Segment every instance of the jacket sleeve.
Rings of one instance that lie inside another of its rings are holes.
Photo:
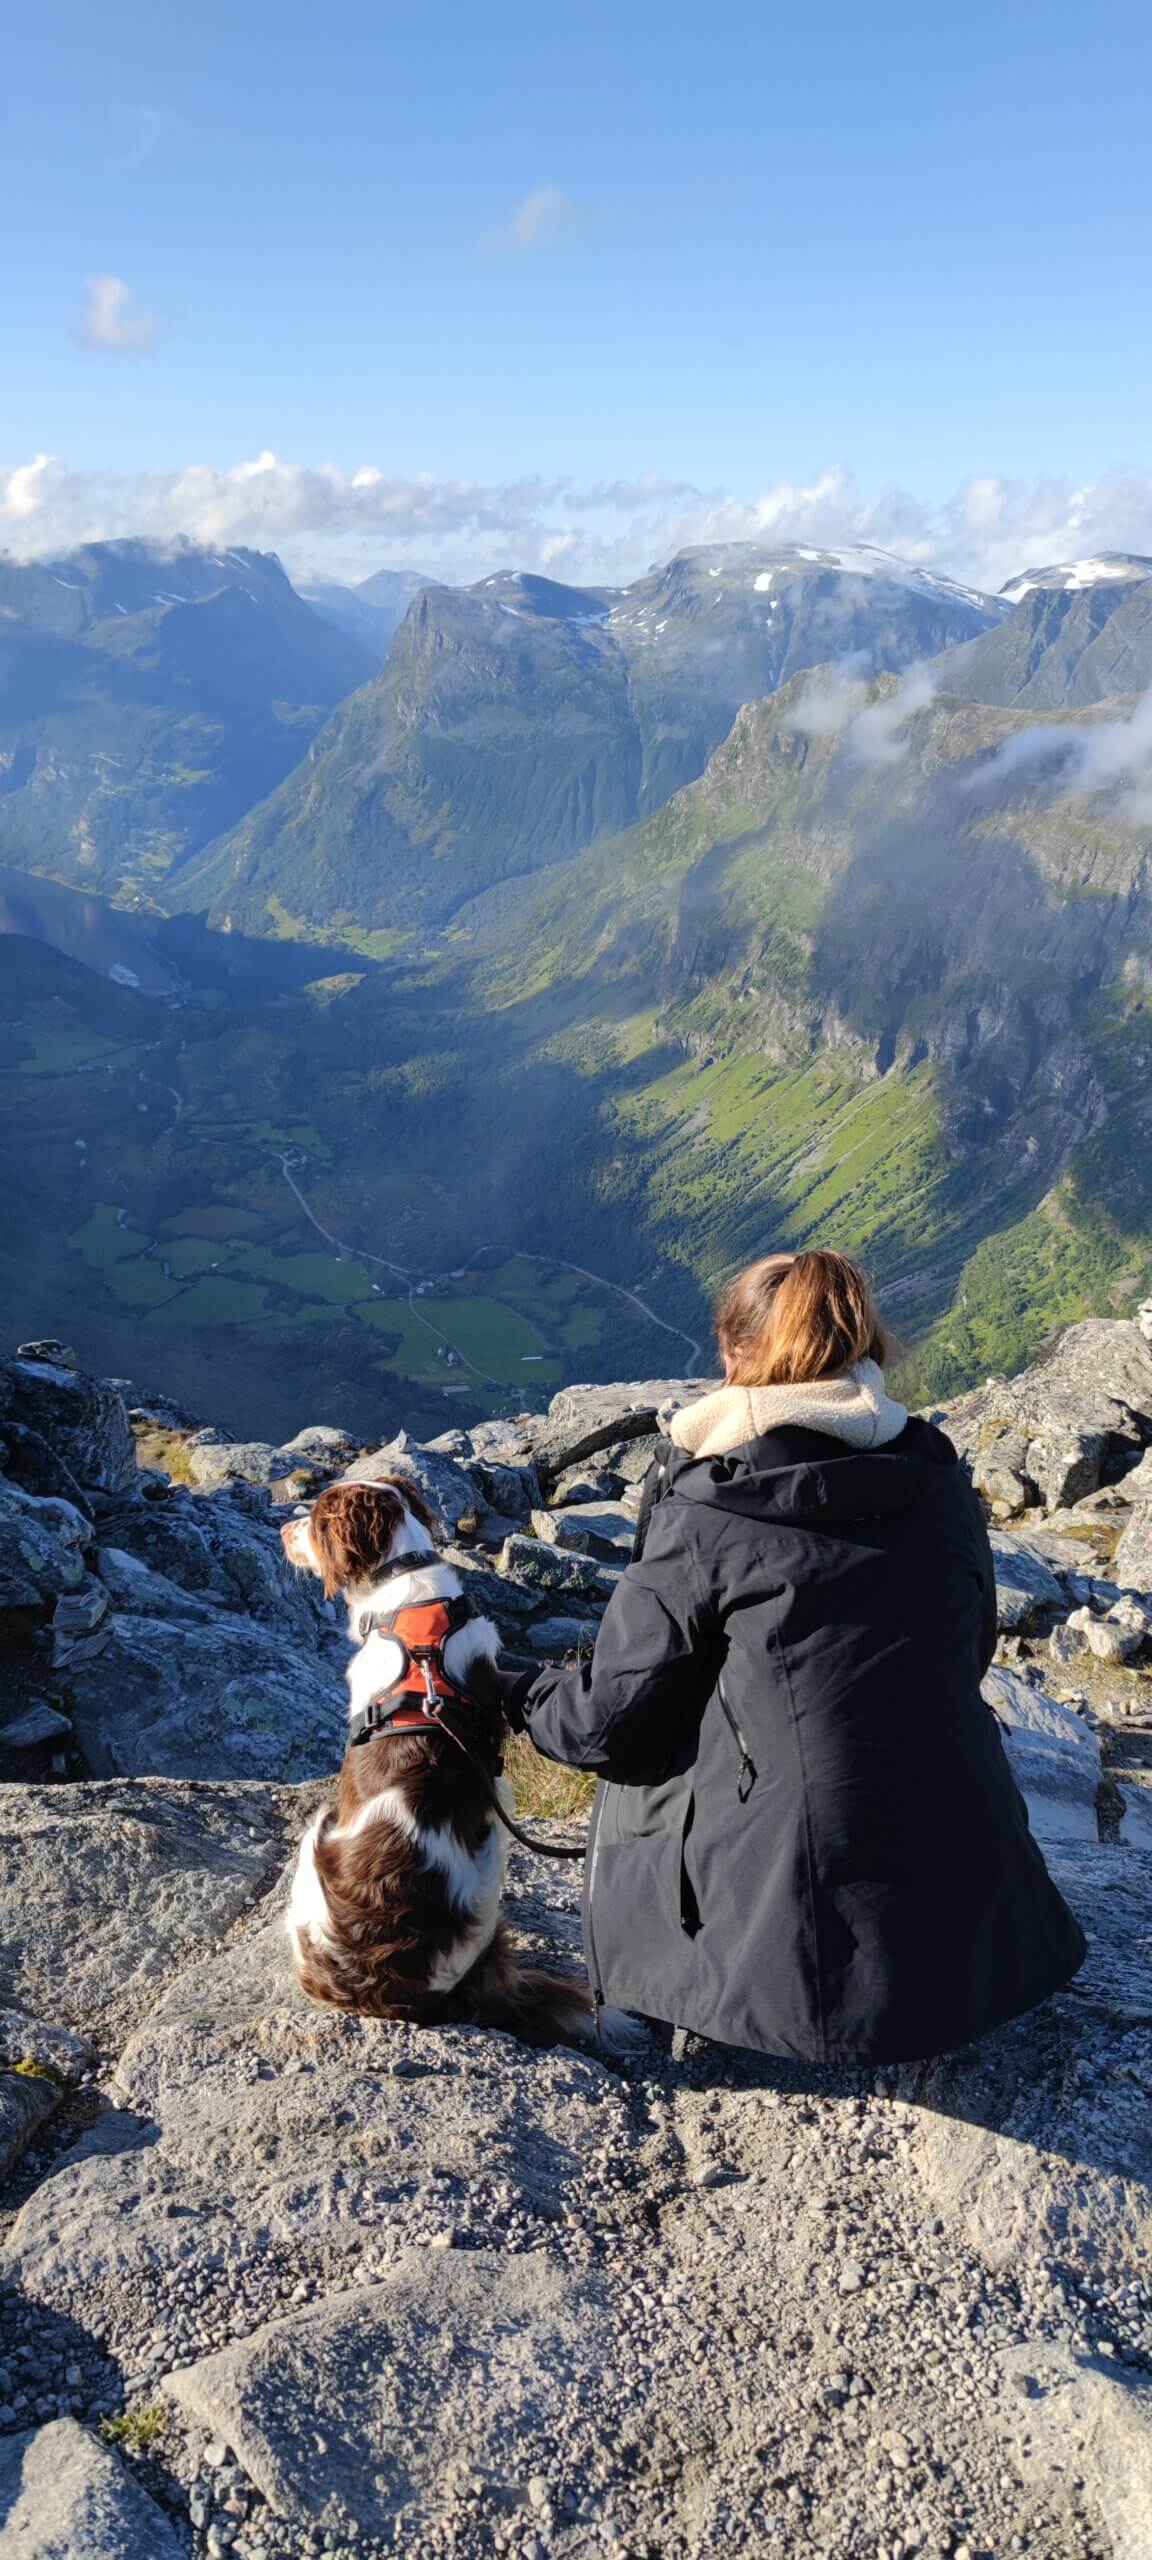
[[[982,1506],[978,1497],[973,1489],[972,1505],[975,1516],[975,1534],[980,1569],[983,1579],[983,1611],[980,1641],[980,1674],[981,1680],[991,1664],[998,1642],[998,1603],[994,1559]]]
[[[526,1728],[540,1752],[565,1764],[589,1769],[619,1783],[656,1783],[692,1758],[703,1710],[716,1684],[722,1653],[721,1619],[684,1540],[682,1506],[668,1499],[655,1505],[641,1554],[628,1565],[609,1602],[591,1660],[573,1672],[542,1671],[518,1701]]]

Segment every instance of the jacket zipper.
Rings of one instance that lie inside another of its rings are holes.
[[[723,1678],[721,1673],[717,1686],[718,1701],[727,1724],[740,1752],[741,1762],[737,1788],[738,1799],[742,1805],[746,1803],[756,1779],[757,1771],[750,1755],[745,1737],[725,1694]]]
[[[602,1984],[596,1959],[592,1914],[593,1896],[599,1850],[599,1838],[604,1802],[603,1783],[598,1788],[586,1849],[585,1907],[586,1911],[586,1951],[590,1982],[597,2012],[604,2006],[604,1998]]]

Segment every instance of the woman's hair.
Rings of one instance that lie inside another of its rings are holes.
[[[841,1374],[867,1357],[883,1365],[890,1345],[865,1274],[851,1258],[831,1250],[773,1254],[751,1265],[732,1280],[722,1294],[716,1312],[716,1333],[731,1382],[748,1386],[815,1380]]]

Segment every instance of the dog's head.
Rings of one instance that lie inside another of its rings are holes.
[[[400,1475],[371,1482],[339,1482],[324,1489],[309,1511],[284,1523],[280,1534],[290,1563],[317,1574],[328,1596],[370,1585],[391,1553],[428,1547],[430,1557],[434,1550],[435,1515],[415,1482]]]

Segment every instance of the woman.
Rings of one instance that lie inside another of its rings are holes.
[[[543,1754],[600,1774],[586,1866],[585,1943],[597,1997],[723,2041],[821,2063],[897,2061],[946,2052],[1033,2006],[1077,1972],[1086,1940],[1047,1873],[980,1684],[995,1647],[994,1564],[978,1500],[948,1438],[886,1395],[881,1369],[886,1341],[864,1274],[841,1254],[806,1252],[763,1259],[731,1283],[717,1312],[726,1383],[675,1413],[648,1480],[633,1559],[610,1601],[590,1665],[521,1681],[512,1707]]]

